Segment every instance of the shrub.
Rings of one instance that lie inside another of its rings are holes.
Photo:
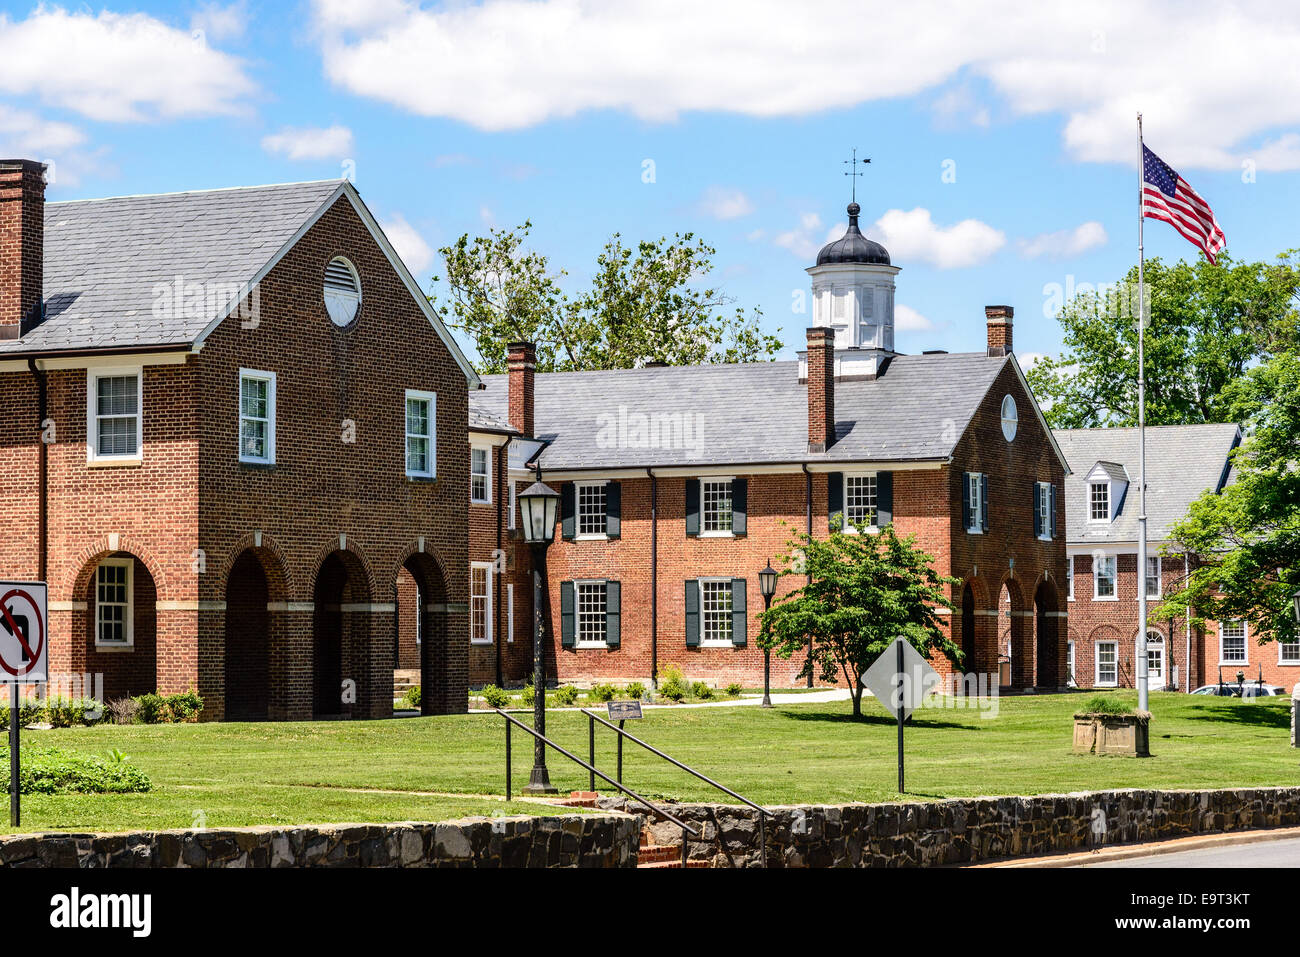
[[[646,693],[646,689],[644,684],[640,682],[631,682],[624,687],[623,692],[626,697],[633,700],[640,700],[644,698]]]
[[[734,682],[726,685],[725,694],[729,697],[739,697],[742,692],[742,687],[740,683]]]
[[[562,706],[570,706],[575,703],[579,695],[578,689],[569,683],[556,689],[555,696],[556,703]]]
[[[531,681],[523,687],[521,694],[521,703],[527,707],[533,707],[535,700],[535,691]]]
[[[680,701],[686,697],[690,689],[680,669],[675,666],[670,666],[664,670],[659,686],[659,694],[672,701]]]
[[[29,794],[86,793],[126,793],[145,792],[151,789],[150,779],[144,773],[127,762],[119,752],[107,760],[97,755],[86,755],[70,750],[25,747],[20,749],[21,763],[19,778],[19,792]],[[8,765],[9,751],[7,746],[0,746],[0,764]],[[6,775],[3,790],[8,791],[9,783]]]
[[[405,707],[409,709],[416,710],[420,708],[422,697],[421,687],[418,685],[413,685],[407,689],[403,695],[402,700]]]
[[[107,718],[113,723],[120,725],[129,725],[133,722],[138,709],[138,704],[132,697],[122,697],[109,702],[106,707]]]
[[[134,698],[137,707],[134,716],[135,720],[141,723],[148,724],[162,723],[170,721],[170,716],[167,709],[166,700],[163,696],[155,693],[147,693]]]
[[[202,698],[192,689],[185,692],[165,696],[153,693],[136,696],[134,700],[136,707],[132,719],[138,723],[151,724],[195,721],[203,707]]]
[[[61,728],[96,724],[103,716],[103,707],[95,698],[54,698],[48,700],[45,708],[46,718],[53,728]]]
[[[713,689],[703,681],[697,681],[692,683],[691,688],[691,695],[697,699],[706,701],[713,699],[715,695]]]
[[[171,695],[165,698],[166,707],[173,721],[180,722],[187,722],[196,721],[203,706],[203,701],[196,691],[190,689],[185,692]]]
[[[613,700],[617,694],[617,690],[612,684],[606,683],[601,683],[593,686],[588,693],[588,697],[594,701],[601,702],[607,702]]]
[[[489,684],[482,687],[481,694],[489,707],[501,709],[505,708],[509,701],[510,697],[509,693],[493,684]]]
[[[1102,695],[1097,695],[1090,698],[1082,710],[1085,713],[1120,715],[1134,713],[1135,709],[1119,700]]]

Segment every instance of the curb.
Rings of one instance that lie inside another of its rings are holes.
[[[1011,859],[968,865],[967,868],[1065,868],[1100,862],[1119,861],[1208,848],[1262,843],[1271,841],[1300,838],[1300,827],[1231,832],[1223,834],[1190,836],[1167,841],[1128,845],[1086,852],[1078,852],[1031,858]]]

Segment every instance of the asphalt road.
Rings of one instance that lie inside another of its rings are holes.
[[[1116,868],[1300,868],[1300,838],[1198,849],[1104,862],[1082,864],[1081,867]]]

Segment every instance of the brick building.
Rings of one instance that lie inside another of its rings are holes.
[[[486,449],[473,466],[499,491],[497,518],[471,513],[471,552],[492,569],[471,596],[472,622],[495,621],[487,633],[474,624],[484,649],[472,658],[471,681],[520,680],[531,667],[531,588],[527,552],[517,544],[487,559],[516,525],[515,492],[537,472],[561,494],[561,529],[547,557],[551,615],[547,646],[548,675],[577,683],[655,679],[670,664],[709,684],[762,682],[757,571],[784,554],[798,532],[824,536],[841,515],[877,528],[889,521],[934,556],[937,571],[957,577],[948,612],[954,637],[967,653],[969,672],[1002,673],[1009,687],[1063,687],[1066,677],[1064,495],[1066,464],[1032,397],[1013,352],[1011,307],[986,308],[987,349],[978,353],[903,355],[894,350],[894,267],[885,249],[861,235],[853,203],[846,235],[823,249],[810,269],[815,320],[797,360],[740,365],[642,368],[599,372],[535,373],[531,345],[513,345],[507,374],[483,376],[483,389],[470,395],[472,440]],[[773,685],[793,685],[803,662],[773,658]],[[1004,595],[1012,639],[1005,655],[998,648],[997,614]],[[799,582],[788,576],[777,587],[792,590]]]
[[[1073,682],[1080,687],[1134,687],[1134,660],[1138,630],[1138,494],[1138,440],[1136,428],[1058,430],[1055,435],[1073,470],[1067,482],[1066,503],[1067,547],[1071,573],[1068,587],[1070,660]],[[1148,552],[1145,585],[1152,609],[1168,593],[1180,586],[1197,559],[1178,550],[1169,539],[1171,526],[1185,515],[1191,503],[1206,490],[1220,491],[1231,480],[1230,455],[1242,440],[1239,428],[1231,423],[1147,428]],[[1235,684],[1238,671],[1247,679],[1292,688],[1300,677],[1300,645],[1254,643],[1247,622],[1209,622],[1196,627],[1185,613],[1171,620],[1153,621],[1148,630],[1149,688],[1187,691],[1222,679]]]
[[[464,711],[468,676],[467,393],[478,381],[350,182],[338,181],[45,204],[42,167],[30,161],[1,161],[0,168],[0,538],[0,575],[49,580],[52,672],[103,674],[105,696],[198,689],[209,719],[390,715],[399,617],[419,629],[425,711]]]

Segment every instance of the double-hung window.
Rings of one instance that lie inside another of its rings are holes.
[[[1095,659],[1096,667],[1095,682],[1097,687],[1115,687],[1118,683],[1118,643],[1114,641],[1098,641],[1095,647]]]
[[[436,397],[435,393],[407,390],[405,394],[405,473],[410,478],[436,478]]]
[[[964,522],[967,533],[981,533],[988,527],[988,486],[986,474],[977,472],[966,472],[964,476],[963,502],[965,511]]]
[[[877,476],[873,473],[868,474],[845,475],[845,529],[853,529],[856,525],[875,526],[877,513]]]
[[[1146,597],[1150,599],[1157,599],[1161,597],[1161,561],[1160,556],[1147,556],[1145,581]]]
[[[133,560],[129,558],[107,558],[102,560],[96,570],[95,610],[96,614],[96,645],[100,647],[130,647],[133,642]]]
[[[701,479],[701,487],[702,535],[730,535],[733,531],[732,479]]]
[[[1279,664],[1284,665],[1295,665],[1300,664],[1300,641],[1294,642],[1279,642]]]
[[[602,581],[578,581],[574,587],[576,606],[576,641],[578,646],[606,645],[607,601],[606,583]]]
[[[491,448],[486,446],[473,446],[471,450],[470,491],[471,502],[478,504],[490,504],[492,499],[490,477],[492,454]]]
[[[470,575],[470,639],[472,644],[491,644],[493,639],[492,572],[492,563],[476,562],[471,564]]]
[[[1110,517],[1110,487],[1108,482],[1094,482],[1090,484],[1089,501],[1089,517],[1091,521],[1108,521]]]
[[[576,484],[576,532],[579,537],[605,537],[607,530],[606,505],[606,482],[585,482]]]
[[[729,646],[733,643],[732,624],[732,583],[730,579],[701,579],[700,586],[701,625],[701,645],[724,645]]]
[[[1074,587],[1075,578],[1074,567],[1074,555],[1067,555],[1066,568],[1067,594],[1067,599],[1071,601],[1075,600]]]
[[[275,462],[275,422],[276,382],[275,373],[241,369],[239,375],[239,441],[238,458],[240,462],[267,465]]]
[[[138,461],[141,455],[142,443],[142,368],[136,367],[127,369],[92,369],[88,371],[87,390],[88,460],[93,462]]]
[[[1247,635],[1247,627],[1244,620],[1220,622],[1220,661],[1224,664],[1245,664],[1248,660],[1246,639]]]
[[[1094,599],[1112,599],[1116,597],[1116,555],[1098,555],[1093,556]]]

